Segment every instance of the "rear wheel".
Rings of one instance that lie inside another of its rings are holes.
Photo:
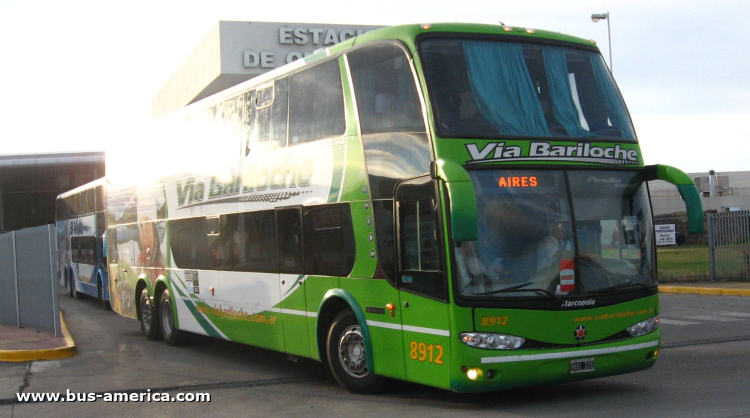
[[[352,310],[348,309],[338,314],[333,321],[329,330],[327,344],[327,352],[328,364],[335,379],[347,390],[354,393],[375,393],[381,388],[385,380],[383,377],[371,373],[366,361],[365,345],[360,326]]]
[[[144,288],[141,293],[139,301],[139,317],[142,331],[149,340],[154,341],[159,340],[163,337],[160,331],[159,323],[156,319],[157,310],[154,306],[149,295],[148,289]]]
[[[72,277],[71,277],[66,268],[65,275],[66,289],[69,297],[72,298],[74,297],[74,288],[72,282]]]
[[[165,289],[162,293],[160,298],[159,307],[160,324],[164,341],[171,346],[175,346],[183,344],[185,340],[185,333],[177,329],[176,329],[170,295],[169,291]]]
[[[74,299],[79,300],[83,298],[83,294],[75,289],[74,278],[71,278],[71,286],[73,290],[73,295],[72,295]]]
[[[111,306],[110,301],[104,299],[103,290],[103,283],[101,278],[99,279],[98,294],[98,298],[104,310],[111,310]]]

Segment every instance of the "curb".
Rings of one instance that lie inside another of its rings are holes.
[[[714,295],[750,297],[750,289],[738,289],[716,288],[695,287],[685,286],[659,286],[659,291],[662,293],[689,294]]]
[[[30,350],[0,350],[0,362],[22,362],[42,360],[52,360],[68,358],[77,355],[77,348],[64,320],[63,315],[61,311],[60,316],[61,330],[66,342],[66,346],[52,349]]]

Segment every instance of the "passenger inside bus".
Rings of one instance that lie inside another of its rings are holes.
[[[456,243],[456,260],[460,291],[463,294],[479,294],[495,290],[501,282],[501,275],[505,269],[502,263],[503,259],[498,257],[492,263],[488,268],[477,255],[474,247],[477,245],[473,240]]]

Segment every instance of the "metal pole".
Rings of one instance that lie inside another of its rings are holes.
[[[19,296],[18,273],[17,265],[16,242],[16,236],[15,231],[12,231],[12,252],[13,262],[14,278],[15,292],[16,307],[17,327],[21,329],[20,307]]]
[[[60,319],[58,293],[58,284],[56,278],[57,259],[56,254],[56,225],[47,225],[48,241],[48,249],[50,272],[51,295],[52,301],[52,315],[54,331],[56,337],[60,337],[62,336]]]
[[[610,71],[613,75],[612,57],[611,36],[610,25],[610,16],[609,12],[606,13],[607,19],[606,17],[608,28],[608,39],[609,49],[610,67]]]
[[[710,273],[711,282],[716,280],[715,252],[715,237],[714,239],[715,231],[715,218],[714,220],[715,213],[709,213],[708,220],[708,227],[709,249]]]

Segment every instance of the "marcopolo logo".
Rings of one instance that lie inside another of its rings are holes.
[[[574,307],[578,307],[593,306],[596,304],[596,300],[592,299],[588,299],[586,300],[565,300],[563,304],[560,306],[563,308]]]
[[[471,158],[469,164],[493,162],[528,161],[549,161],[582,162],[615,165],[638,165],[638,151],[634,149],[627,149],[618,144],[599,146],[588,143],[577,143],[569,145],[558,145],[545,142],[530,142],[528,149],[517,145],[508,145],[504,142],[493,142],[484,144],[481,149],[478,144],[467,144],[466,147]]]

